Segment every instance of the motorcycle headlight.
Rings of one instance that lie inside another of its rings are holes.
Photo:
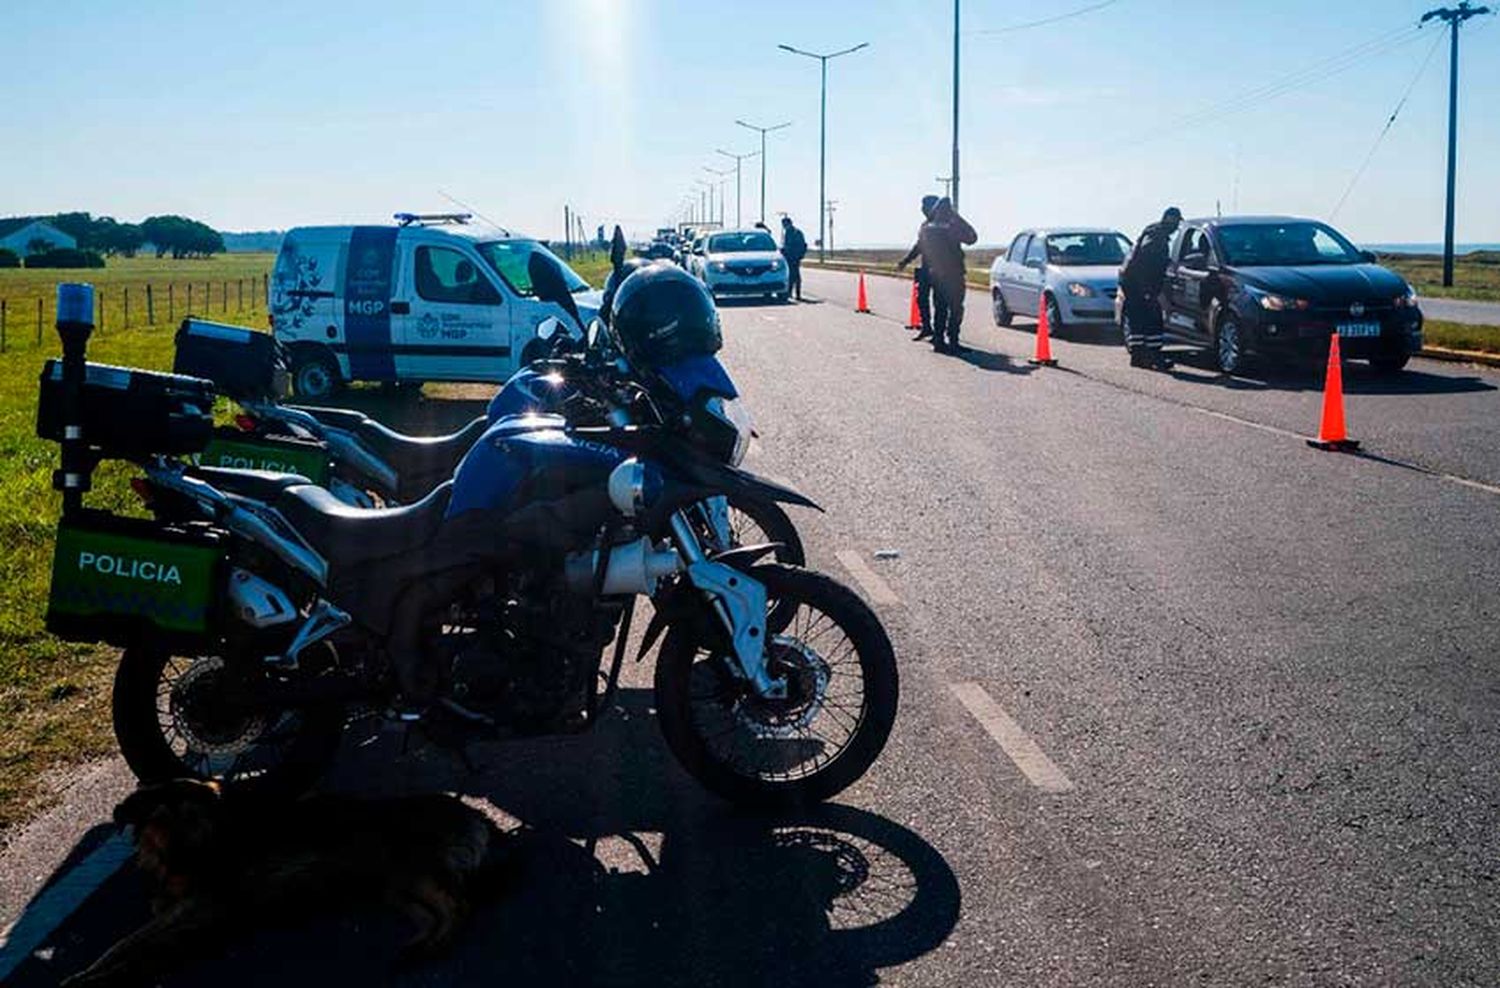
[[[1269,311],[1282,311],[1305,310],[1310,308],[1309,300],[1293,298],[1269,293],[1259,293],[1257,299],[1260,306]]]
[[[1083,298],[1092,296],[1096,293],[1093,288],[1085,283],[1076,282],[1072,282],[1067,285],[1067,291],[1071,296]]]
[[[752,435],[751,416],[741,399],[716,396],[707,400],[702,406],[702,414],[698,417],[696,428],[701,440],[711,453],[730,465],[737,467],[742,463],[749,446]]]

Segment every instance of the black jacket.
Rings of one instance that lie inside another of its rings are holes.
[[[791,263],[800,262],[807,253],[807,246],[805,238],[801,231],[794,226],[790,226],[785,230],[781,252]]]
[[[1174,232],[1159,222],[1145,228],[1121,268],[1119,278],[1120,286],[1125,289],[1150,295],[1160,294],[1169,258],[1169,245]]]

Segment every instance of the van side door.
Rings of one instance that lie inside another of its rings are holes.
[[[405,244],[402,261],[403,278],[393,310],[402,322],[396,358],[399,379],[411,381],[447,380],[500,382],[507,378],[512,369],[511,324],[513,307],[482,260],[465,244],[416,240]]]

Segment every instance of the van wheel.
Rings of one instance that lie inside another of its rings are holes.
[[[298,398],[319,399],[331,396],[342,385],[337,364],[332,355],[322,351],[308,351],[304,350],[293,356],[292,382],[294,393]]]

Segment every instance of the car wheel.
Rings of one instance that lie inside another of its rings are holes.
[[[1055,297],[1049,294],[1046,298],[1046,305],[1049,328],[1049,335],[1060,334],[1064,327],[1064,323],[1061,315],[1060,308]]]
[[[1232,374],[1239,372],[1243,368],[1245,360],[1243,334],[1236,317],[1231,314],[1226,314],[1218,321],[1213,340],[1213,350],[1216,367],[1223,373]]]
[[[1001,289],[995,287],[992,291],[994,320],[997,326],[1008,327],[1012,324],[1013,314],[1009,309]]]
[[[336,361],[331,354],[320,350],[302,350],[293,356],[292,381],[294,393],[298,398],[320,399],[332,396],[342,383]]]
[[[1371,358],[1370,364],[1376,373],[1383,375],[1399,373],[1407,366],[1410,357],[1407,353],[1397,356]]]

